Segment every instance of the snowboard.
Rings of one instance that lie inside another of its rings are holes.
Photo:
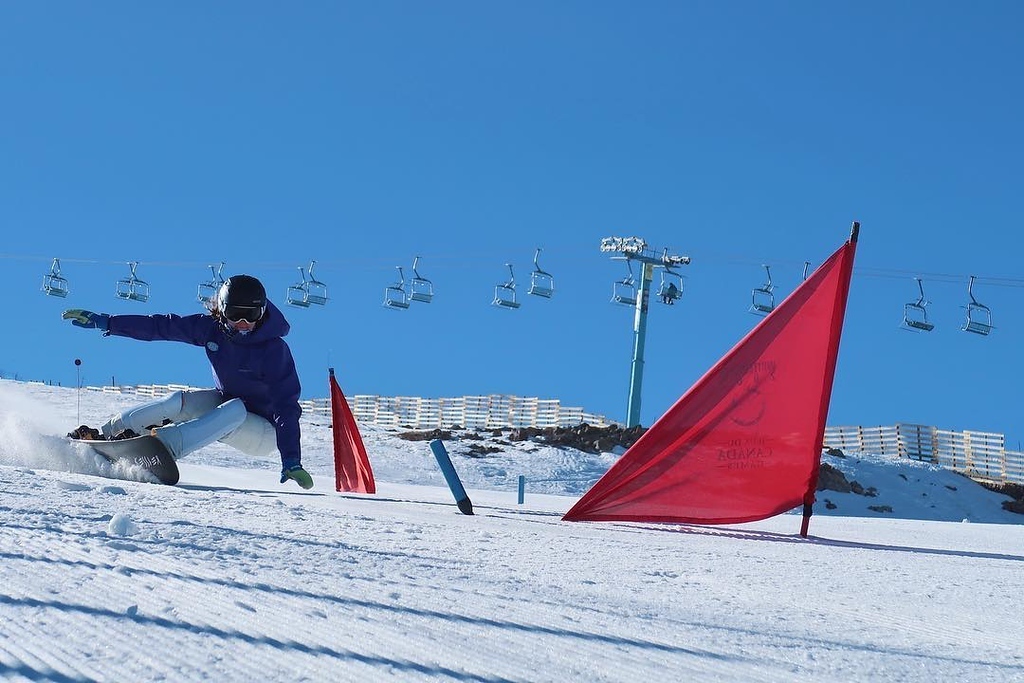
[[[75,443],[85,444],[111,463],[122,463],[139,467],[153,475],[161,484],[174,485],[179,481],[179,471],[173,455],[157,437],[149,435],[114,441],[69,439]]]

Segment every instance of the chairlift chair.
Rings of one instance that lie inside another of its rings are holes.
[[[399,273],[399,281],[385,288],[383,305],[388,308],[399,310],[408,309],[410,305],[410,300],[404,287],[405,283],[404,275],[400,266],[396,266]]]
[[[904,310],[903,325],[905,329],[911,330],[930,331],[934,330],[934,324],[928,320],[926,306],[930,303],[925,300],[923,290],[923,286],[921,278],[915,278],[919,286],[920,298],[915,302],[905,303]]]
[[[771,277],[769,265],[764,265],[767,275],[767,279],[765,284],[752,290],[752,302],[749,311],[758,315],[766,315],[774,309],[775,303],[773,291],[774,288]]]
[[[628,274],[624,279],[613,283],[613,294],[611,300],[613,303],[631,306],[635,306],[638,298],[636,282],[633,276],[630,260],[626,259]]]
[[[68,295],[69,289],[67,280],[60,275],[60,268],[59,259],[54,258],[51,267],[50,273],[43,276],[42,290],[48,295],[63,298]]]
[[[115,294],[118,298],[142,302],[148,301],[150,294],[150,289],[149,284],[135,276],[138,262],[129,262],[130,276],[117,282],[115,288]]]
[[[669,305],[673,305],[681,296],[683,283],[681,275],[672,270],[666,264],[662,269],[659,289],[657,295],[662,303]]]
[[[521,304],[516,298],[515,284],[513,266],[507,263],[510,273],[510,278],[505,284],[498,284],[495,288],[494,297],[492,304],[496,306],[508,309],[518,309]]]
[[[991,311],[988,307],[978,302],[973,294],[973,286],[976,276],[970,276],[968,293],[971,300],[966,307],[966,319],[964,325],[961,330],[981,335],[988,335],[993,328],[992,324]]]
[[[541,249],[537,248],[534,259],[535,270],[531,274],[531,281],[528,293],[545,298],[551,298],[553,291],[553,278],[551,274],[539,268],[538,260]]]
[[[412,268],[414,276],[410,281],[409,300],[424,303],[431,303],[433,296],[433,286],[430,280],[420,276],[417,269],[419,256],[415,256]]]
[[[210,280],[200,283],[197,289],[197,301],[209,310],[212,310],[214,301],[219,290],[224,281],[221,273],[225,262],[221,262],[215,271],[213,264],[208,267],[211,269],[212,277]]]
[[[317,261],[311,261],[308,270],[308,280],[306,280],[306,300],[308,304],[317,305],[325,305],[328,300],[326,284],[316,279],[313,273],[313,269]]]
[[[298,268],[301,277],[301,281],[289,286],[286,292],[286,303],[293,306],[303,308],[308,308],[311,304],[309,297],[309,287],[305,272],[301,266]]]

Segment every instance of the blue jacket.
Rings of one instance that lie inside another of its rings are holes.
[[[107,334],[145,341],[163,340],[181,342],[204,347],[212,369],[217,389],[227,398],[241,398],[248,411],[266,418],[276,427],[277,444],[283,467],[301,464],[300,432],[299,419],[302,410],[298,402],[301,389],[291,352],[283,337],[289,333],[290,325],[277,307],[268,300],[266,316],[251,334],[229,336],[219,321],[209,314],[179,315],[111,315]]]

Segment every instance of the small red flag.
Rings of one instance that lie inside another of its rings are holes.
[[[375,493],[375,483],[369,461],[353,415],[335,377],[334,371],[331,367],[329,371],[336,482],[336,490],[342,492]]]

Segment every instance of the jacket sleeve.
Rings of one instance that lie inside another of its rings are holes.
[[[272,370],[267,377],[272,407],[272,422],[276,428],[277,444],[281,457],[283,467],[289,467],[301,464],[301,437],[299,421],[302,412],[299,403],[301,388],[292,355],[288,346],[283,340],[279,340],[273,359]]]
[[[105,335],[121,336],[143,341],[170,341],[187,343],[199,346],[205,345],[209,338],[211,326],[216,324],[211,316],[203,314],[184,316],[172,314],[143,316],[139,315],[115,315],[110,317],[108,330]]]

